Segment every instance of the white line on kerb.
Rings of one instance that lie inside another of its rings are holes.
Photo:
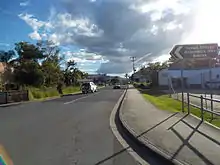
[[[63,103],[66,105],[67,104],[75,103],[74,102],[82,99],[87,98],[91,96],[93,96],[99,93],[98,91],[97,93],[89,95],[82,97],[76,99],[68,102]]]

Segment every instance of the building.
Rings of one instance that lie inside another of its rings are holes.
[[[137,72],[133,74],[132,77],[134,81],[139,82],[144,82],[151,81],[151,79],[149,75],[150,74],[146,74],[139,72]]]
[[[183,84],[185,88],[204,88],[211,87],[216,89],[220,89],[220,67],[215,67],[217,68],[210,68],[212,69],[207,68],[203,69],[184,69],[183,72]],[[170,69],[166,69],[159,71],[158,76],[158,82],[160,87],[163,87],[168,88],[170,84],[171,85],[175,88],[180,88],[181,86],[181,69],[172,69],[168,68]]]

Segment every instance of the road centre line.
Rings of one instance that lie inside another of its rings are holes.
[[[90,97],[91,96],[97,95],[97,94],[101,92],[97,92],[97,93],[89,95],[82,97],[76,99],[68,102],[63,103],[65,104],[65,105],[73,103],[76,101],[86,98]]]

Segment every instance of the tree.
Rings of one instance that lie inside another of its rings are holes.
[[[44,78],[43,73],[39,64],[39,60],[42,60],[47,57],[47,56],[43,54],[43,51],[38,47],[33,44],[32,44],[25,42],[20,42],[15,44],[15,49],[17,53],[18,57],[15,59],[11,61],[14,71],[14,80],[17,84],[22,85],[28,85],[39,86],[43,84]]]
[[[79,70],[77,69],[79,68],[76,68],[77,63],[73,60],[69,60],[66,65],[66,68],[64,72],[64,81],[66,85],[76,84],[78,78],[81,78],[80,75],[81,77],[81,74]]]
[[[120,77],[116,76],[112,78],[111,81],[112,84],[116,84],[120,82],[119,78]]]
[[[0,53],[0,62],[3,62],[8,64],[10,61],[10,59],[11,61],[14,56],[15,58],[15,54],[14,50],[5,51],[1,50]]]
[[[66,85],[77,85],[77,79],[81,79],[89,77],[87,73],[83,72],[76,67],[77,63],[73,60],[68,61],[66,62],[64,56],[60,52],[59,47],[49,41],[41,41],[36,44],[37,45],[26,42],[21,42],[15,43],[15,47],[14,50],[6,51],[0,51],[0,62],[6,63],[7,69],[3,75],[5,82],[12,82],[20,86],[24,86],[28,85],[38,87],[43,85],[46,86],[54,86],[60,83],[65,82]],[[61,68],[66,64],[66,68],[63,69]]]
[[[5,68],[4,67],[4,71],[1,76],[1,80],[2,82],[0,83],[5,84],[7,81],[8,83],[13,81],[12,69],[10,65],[10,61],[14,58],[16,54],[15,54],[14,50],[5,51],[1,50],[3,51],[0,51],[0,62],[4,63],[2,64]]]
[[[54,86],[58,84],[63,78],[62,72],[59,65],[58,64],[58,63],[55,58],[54,60],[50,58],[48,59],[47,59],[43,61],[41,66],[44,76],[44,85],[47,86]]]
[[[25,85],[29,85],[38,87],[42,85],[44,81],[44,76],[39,64],[34,61],[25,61],[27,62],[23,62],[22,65],[21,65],[15,69],[14,74],[14,78],[15,82],[17,82],[19,86]]]
[[[15,60],[21,62],[28,60],[31,60],[36,61],[40,59],[43,59],[47,57],[47,55],[45,55],[41,49],[33,44],[31,44],[27,42],[20,42],[15,44],[15,49],[18,55],[18,58]]]
[[[59,48],[49,41],[41,41],[37,43],[38,48],[40,49],[46,58],[42,63],[42,70],[44,74],[44,85],[47,86],[54,86],[58,84],[62,79],[63,81],[63,76],[60,65],[63,63],[64,59],[59,53],[60,52]]]

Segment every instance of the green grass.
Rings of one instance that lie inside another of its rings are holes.
[[[67,87],[63,89],[63,93],[66,94],[75,93],[80,91],[80,87],[76,86],[78,87]]]
[[[56,97],[60,96],[60,95],[57,90],[56,88],[40,88],[28,87],[29,95],[29,99],[32,100],[42,100],[46,98]],[[63,94],[69,94],[73,93],[80,92],[80,87],[78,86],[70,86],[68,87],[64,87],[63,90]],[[98,88],[101,88],[105,86],[103,86],[98,86]]]
[[[60,95],[57,90],[56,88],[40,88],[42,89],[30,87],[28,88],[29,92],[29,99],[32,100],[36,100],[48,98],[54,97],[58,96],[56,97],[60,96]],[[80,87],[76,86],[78,87],[70,86],[72,87],[67,87],[63,88],[63,94],[68,94],[75,93],[80,91]]]
[[[160,93],[161,92],[155,91],[155,94],[153,94],[152,90],[148,91],[142,91],[140,90],[144,98],[147,100],[159,109],[162,110],[166,110],[172,112],[182,112],[182,103],[179,101],[169,97],[168,95]],[[216,126],[220,127],[220,118],[214,115],[214,118],[211,122],[211,114],[207,112],[205,112],[204,115],[204,120],[205,120],[211,123]],[[201,117],[201,110],[197,108],[190,106],[190,113],[198,117]],[[185,103],[185,110],[186,114],[188,110],[187,107],[187,106]],[[161,94],[158,94],[159,93]]]

